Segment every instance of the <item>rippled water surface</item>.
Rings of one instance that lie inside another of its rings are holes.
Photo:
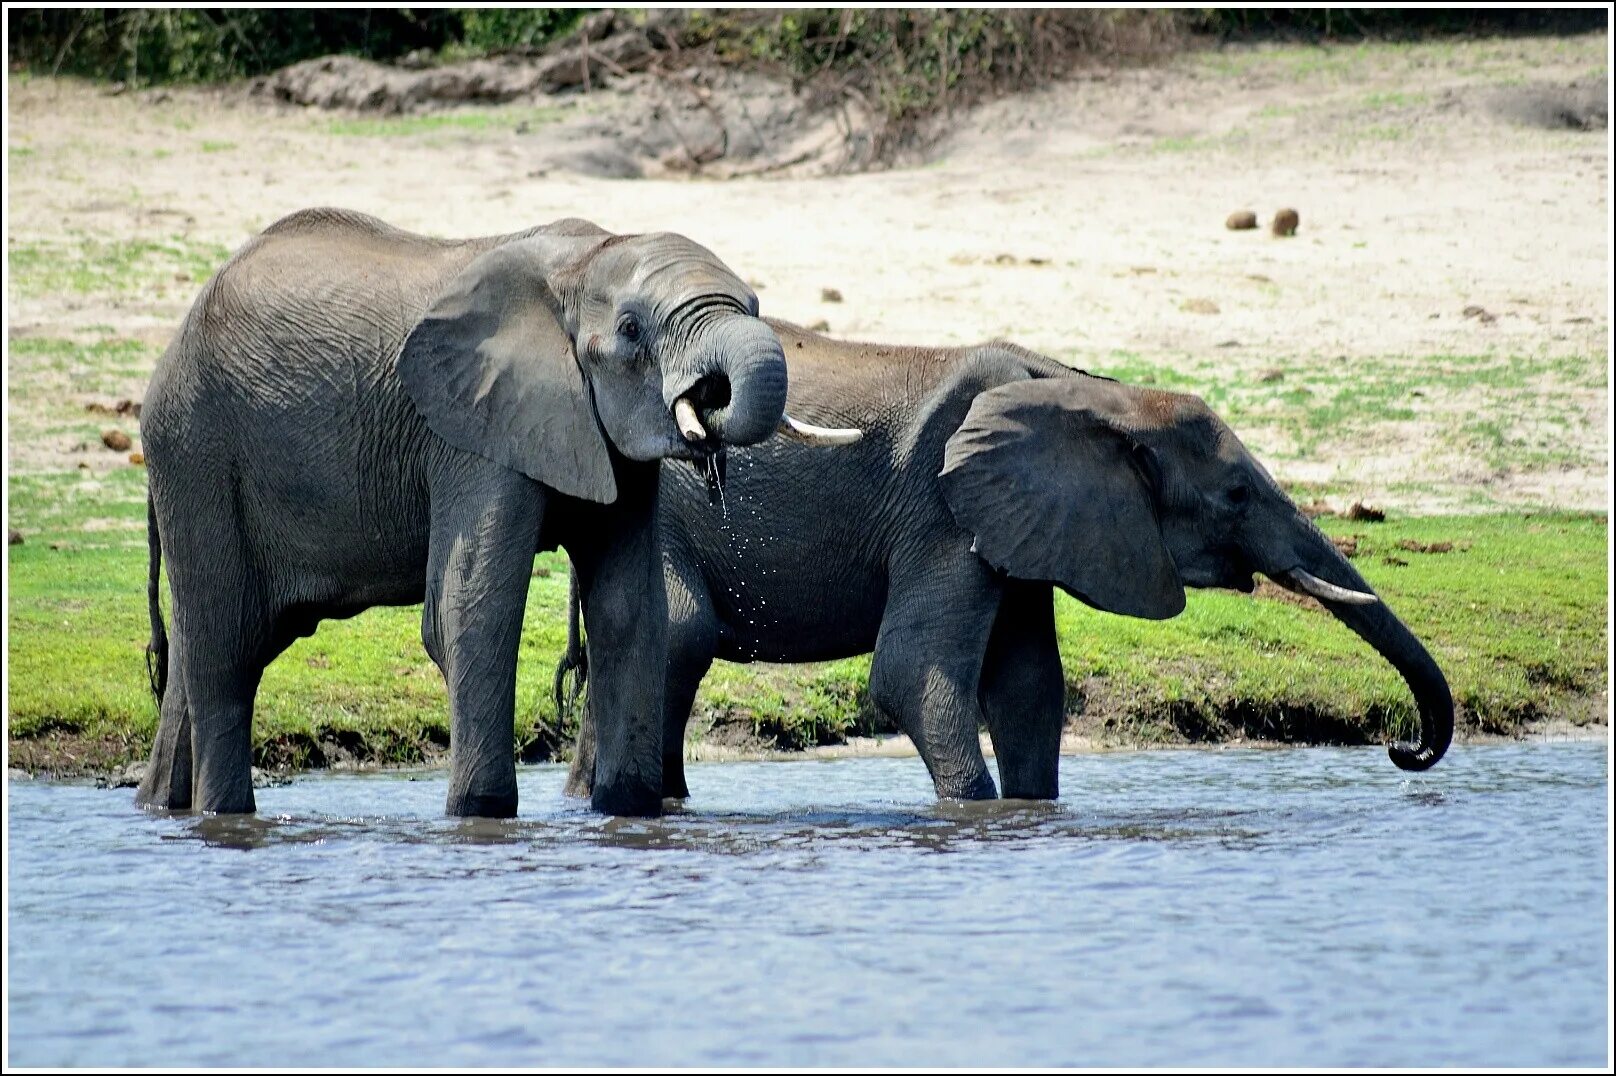
[[[1433,772],[1407,779],[1378,750],[1196,751],[1066,757],[1058,805],[936,806],[918,759],[692,765],[690,809],[657,822],[602,820],[561,797],[562,770],[544,766],[522,772],[523,818],[510,824],[442,819],[444,775],[313,776],[260,792],[258,819],[151,818],[134,810],[130,791],[20,781],[9,785],[11,1063],[22,1065],[1058,1065],[1298,1065],[1607,1064],[1607,745],[1585,743],[1458,748]]]

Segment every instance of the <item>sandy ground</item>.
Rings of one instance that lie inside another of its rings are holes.
[[[1493,106],[1500,93],[1608,79],[1605,35],[1421,46],[1228,52],[1188,56],[1164,68],[1096,75],[960,117],[924,166],[863,175],[613,180],[568,173],[548,163],[578,114],[636,108],[634,96],[604,93],[540,119],[362,134],[332,126],[334,117],[202,90],[118,95],[68,81],[9,78],[8,250],[69,259],[140,239],[184,251],[232,247],[283,214],[315,204],[359,208],[407,228],[448,236],[503,232],[570,215],[619,231],[678,230],[711,247],[757,287],[766,313],[852,337],[939,345],[1005,337],[1081,366],[1205,391],[1282,480],[1314,483],[1331,501],[1363,498],[1404,510],[1466,509],[1502,503],[1604,508],[1609,501],[1610,132],[1550,130],[1514,122]],[[103,287],[30,287],[19,275],[8,290],[9,337],[165,342],[201,282],[193,271],[164,272],[161,278]],[[140,363],[90,387],[43,361],[12,356],[10,464],[14,472],[70,469],[83,435],[41,416],[143,389]],[[1265,224],[1282,205],[1301,213],[1294,239],[1223,227],[1230,212],[1251,208]],[[121,465],[122,456],[99,454],[95,467]]]

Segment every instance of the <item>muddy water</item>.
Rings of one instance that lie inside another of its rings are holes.
[[[13,781],[10,786],[10,1063],[22,1065],[1151,1065],[1594,1065],[1606,1063],[1607,746],[1583,743],[1459,748],[1432,773],[1408,780],[1377,750],[1166,752],[1065,758],[1060,804],[937,807],[916,759],[692,765],[690,810],[658,822],[603,821],[562,798],[559,768],[523,772],[523,819],[509,824],[442,820],[443,775],[317,776],[260,792],[257,820],[143,817],[125,791]]]

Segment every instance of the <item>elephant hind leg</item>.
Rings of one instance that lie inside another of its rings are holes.
[[[192,757],[190,718],[186,708],[183,678],[170,668],[168,685],[161,704],[159,725],[148,764],[136,795],[136,805],[149,808],[184,811],[192,807]],[[173,663],[172,650],[166,660]]]
[[[984,660],[978,696],[994,745],[1003,796],[1018,799],[1053,799],[1058,797],[1059,748],[1065,713],[1065,682],[1054,628],[1052,588],[1048,585],[1011,580],[1007,584]]]
[[[157,497],[172,600],[168,640],[168,673],[159,729],[150,766],[136,802],[215,813],[249,813],[255,809],[251,778],[253,701],[268,654],[269,616],[263,593],[264,581],[248,556],[236,507],[193,490],[182,512],[163,513],[164,497]]]

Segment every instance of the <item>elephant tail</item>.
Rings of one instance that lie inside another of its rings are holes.
[[[556,667],[553,684],[553,693],[558,718],[566,715],[575,707],[586,686],[588,671],[588,662],[582,626],[578,575],[575,567],[571,567],[569,582],[567,648]]]
[[[160,707],[165,692],[168,672],[168,639],[161,610],[160,595],[161,545],[154,503],[148,492],[148,603],[151,637],[146,649],[146,664],[150,688]]]

